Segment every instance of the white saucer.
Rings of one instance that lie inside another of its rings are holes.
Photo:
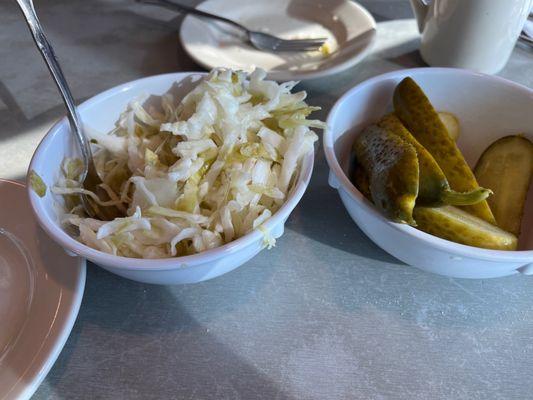
[[[86,272],[85,261],[78,257],[70,257],[43,233],[34,219],[24,184],[0,179],[0,264],[0,399],[27,399],[33,394],[56,360],[69,335],[79,310],[84,289]]]
[[[368,11],[358,4],[348,0],[256,0],[252,1],[234,0],[207,0],[196,8],[232,19],[251,29],[267,32],[286,39],[297,38],[327,37],[332,54],[325,56],[319,52],[279,53],[263,52],[255,49],[235,36],[233,29],[226,24],[189,15],[183,21],[180,32],[180,36],[183,47],[196,62],[206,68],[225,67],[250,71],[257,67],[265,69],[272,80],[298,80],[321,77],[342,71],[361,61],[368,53],[375,39],[375,21]]]

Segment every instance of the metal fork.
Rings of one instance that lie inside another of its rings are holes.
[[[103,201],[111,200],[106,191],[100,186],[102,182],[97,172],[93,159],[89,141],[83,131],[82,123],[80,118],[70,89],[65,78],[59,63],[56,58],[52,47],[46,37],[35,11],[32,0],[16,0],[25,18],[36,45],[40,52],[57,86],[62,97],[68,112],[67,114],[71,130],[79,145],[84,166],[84,170],[80,177],[83,188],[93,192]],[[80,196],[82,205],[89,216],[95,218],[102,220],[113,220],[114,218],[123,216],[123,213],[116,206],[102,206],[97,204],[87,196],[82,194]]]
[[[318,50],[325,42],[327,38],[302,39],[290,40],[284,39],[262,32],[250,30],[244,26],[234,21],[224,17],[216,15],[185,5],[172,2],[168,0],[137,0],[137,2],[145,4],[154,5],[171,9],[179,12],[183,12],[196,15],[201,17],[213,19],[226,23],[240,30],[245,33],[247,41],[256,48],[260,50],[283,52],[290,51],[294,52],[303,51],[309,51]]]
[[[520,40],[530,45],[531,46],[533,46],[533,38],[532,38],[525,32],[523,30],[519,36],[519,40]]]
[[[529,36],[525,29],[523,29],[520,34],[519,37],[519,39],[533,47],[533,37]],[[529,20],[533,20],[533,12],[529,14],[527,19]]]

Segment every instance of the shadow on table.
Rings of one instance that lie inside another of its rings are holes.
[[[179,39],[179,30],[185,16],[168,9],[133,2],[128,8],[115,9],[107,13],[109,18],[102,22],[102,15],[98,15],[98,23],[105,26],[109,36],[115,41],[119,40],[124,42],[124,47],[137,48],[147,54],[142,59],[139,72],[144,76],[180,71],[196,71],[204,69],[197,65],[186,53]],[[111,25],[116,21],[129,21],[123,26],[124,30],[119,35]],[[138,27],[142,27],[145,32],[154,32],[139,41]],[[121,53],[110,48],[107,55],[111,58],[123,57]],[[168,15],[175,15],[172,19],[163,21],[155,16],[163,14]],[[92,45],[99,45],[102,41],[101,37],[95,36],[92,40]],[[131,34],[124,33],[131,29]],[[197,3],[195,0],[188,3]]]
[[[264,265],[246,265],[218,278],[194,284],[169,286],[153,285],[136,282],[112,274],[89,262],[87,268],[87,282],[84,295],[84,302],[90,303],[90,308],[82,308],[78,320],[80,325],[89,324],[114,333],[121,332],[134,335],[142,335],[186,333],[196,330],[198,324],[179,308],[185,304],[189,308],[194,309],[194,314],[205,323],[230,313],[255,300],[255,294],[261,291],[262,287],[268,283],[276,267],[275,265],[269,268]],[[143,315],[143,321],[138,320],[139,315]]]
[[[413,18],[413,13],[409,6],[406,6],[407,1],[387,1],[365,0],[359,0],[358,3],[367,9],[372,15],[377,22],[381,22],[391,20],[409,18]]]
[[[4,120],[8,121],[12,119],[16,121],[25,121],[26,119],[23,111],[20,107],[18,103],[15,98],[10,91],[2,81],[0,81],[0,101],[4,104],[5,108],[0,110],[0,120]]]
[[[244,398],[285,399],[291,398],[253,366],[235,354],[233,350],[218,340],[203,324],[213,318],[221,317],[249,300],[253,293],[261,287],[270,273],[268,268],[259,268],[245,276],[247,286],[243,288],[242,279],[235,279],[236,271],[214,280],[199,284],[169,287],[143,284],[117,277],[89,263],[87,283],[82,306],[70,338],[48,378],[44,390],[56,390],[73,398],[145,398],[145,393],[154,393],[153,398],[211,398],[232,397],[237,394]],[[194,313],[203,323],[192,317],[187,309],[194,309]],[[69,383],[74,377],[77,383],[73,387]],[[235,287],[228,288],[233,280]],[[96,382],[106,382],[97,386]]]
[[[391,256],[376,245],[359,229],[346,210],[336,190],[330,187],[327,182],[329,170],[325,162],[322,150],[318,149],[319,153],[316,157],[316,163],[311,182],[305,194],[287,223],[287,229],[293,230],[310,238],[337,249],[363,257],[386,263],[403,264],[398,260]]]
[[[413,68],[426,67],[428,66],[423,60],[418,50],[413,50],[397,55],[393,56],[387,59],[405,68]]]
[[[45,134],[48,127],[52,125],[53,121],[58,119],[66,114],[65,106],[61,103],[35,116],[30,119],[26,117],[20,108],[17,101],[6,86],[0,80],[0,101],[7,108],[0,110],[0,120],[4,121],[4,125],[0,126],[0,144],[20,134],[24,134],[34,130],[42,129],[42,137]],[[86,100],[86,97],[76,100],[80,103]]]

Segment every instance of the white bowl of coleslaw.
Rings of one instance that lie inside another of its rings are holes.
[[[152,152],[140,147],[146,159],[142,173],[138,164],[130,179],[134,182],[120,194],[117,189],[116,197],[128,199],[126,217],[120,223],[110,224],[79,216],[79,208],[68,209],[65,194],[73,184],[66,178],[65,160],[77,157],[78,151],[65,117],[55,124],[40,143],[32,159],[29,170],[32,177],[37,176],[47,189],[43,196],[31,183],[28,190],[34,213],[42,228],[68,252],[85,258],[113,273],[136,281],[158,284],[178,284],[199,282],[219,276],[240,266],[266,247],[271,247],[283,233],[285,222],[301,198],[309,182],[313,167],[315,134],[308,128],[321,123],[304,118],[314,109],[310,106],[305,113],[289,120],[285,117],[272,131],[283,125],[283,143],[277,147],[279,140],[268,132],[256,137],[249,133],[223,157],[224,135],[213,137],[217,150],[207,168],[194,170],[206,172],[219,160],[225,160],[220,173],[227,177],[237,168],[239,180],[224,178],[211,179],[212,191],[208,191],[207,175],[196,175],[199,187],[195,201],[191,203],[182,191],[188,178],[183,178],[183,164],[178,161],[190,156],[189,165],[194,165],[206,152],[196,154],[180,153],[177,145],[170,151],[177,154],[173,165],[157,164],[161,170],[153,171],[156,162],[151,163],[150,172],[145,165],[163,145]],[[194,142],[194,121],[184,128],[177,116],[173,126],[146,103],[172,92],[176,103],[180,103],[184,95],[210,79],[212,75],[193,73],[174,73],[144,78],[118,86],[95,96],[78,106],[87,133],[98,140],[97,146],[104,146],[101,133],[119,129],[119,115],[123,121],[122,126],[126,133],[125,110],[132,110],[132,100],[144,95],[143,104],[148,113],[164,120],[167,131],[189,129],[190,135],[179,140]],[[290,93],[293,83],[284,86],[264,81],[261,71],[255,78],[255,90],[249,83],[243,84],[252,93],[250,109],[245,110],[248,116],[263,101],[266,106],[276,96],[281,97],[280,104],[295,101],[284,109],[301,110],[304,97]],[[172,206],[159,204],[167,198],[157,189],[142,198],[139,187],[150,187],[155,172],[159,179],[185,179],[177,184],[181,191]],[[150,127],[146,137],[139,127],[134,127],[125,146],[129,168],[134,169],[130,164],[132,137],[141,136],[140,143],[152,143],[151,134],[162,127],[163,123],[157,127]],[[103,165],[116,165],[116,160],[111,157],[123,143],[120,137],[105,149],[106,159],[98,161]],[[230,216],[230,228],[217,215],[222,214],[227,196],[234,199],[232,209],[240,209]],[[202,101],[192,99],[185,123],[200,111]],[[255,181],[259,160],[268,166],[268,174],[259,179],[259,187]],[[231,104],[220,107],[220,98],[213,94],[216,107],[211,110],[231,110]],[[228,193],[222,201],[211,193],[216,189]],[[215,131],[228,121],[222,121],[220,126],[202,127],[202,132]],[[251,121],[245,132],[253,132],[260,124]],[[286,111],[279,111],[279,105],[269,111],[273,115],[286,115]],[[183,107],[169,110],[172,115],[183,115]],[[290,161],[290,176],[282,179],[283,173]],[[247,170],[250,176],[246,187],[242,180]],[[275,149],[267,143],[267,136],[274,139]],[[294,143],[296,136],[306,137],[302,143]],[[180,233],[185,229],[194,233],[188,236]],[[228,79],[221,71],[216,79]],[[299,149],[297,155],[291,154],[289,148]],[[233,82],[251,77],[229,78]],[[222,204],[220,212],[212,204]],[[252,151],[247,145],[256,140]],[[162,231],[162,226],[169,227],[170,232]],[[174,243],[170,238],[172,232],[176,234]],[[276,94],[276,85],[284,94]],[[245,104],[247,100],[241,98],[240,103]],[[255,197],[251,191],[259,191]],[[145,184],[136,186],[140,180]],[[228,159],[233,163],[229,168]]]

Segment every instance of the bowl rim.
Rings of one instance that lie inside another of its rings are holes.
[[[50,237],[65,249],[96,263],[110,266],[114,268],[132,271],[151,270],[170,270],[178,268],[191,268],[198,264],[213,261],[236,252],[265,237],[264,231],[270,232],[279,225],[283,226],[285,221],[301,199],[310,181],[314,164],[314,149],[303,157],[301,167],[295,183],[281,207],[267,220],[261,225],[262,231],[257,228],[243,236],[221,246],[192,255],[155,259],[149,259],[133,258],[113,255],[92,248],[76,240],[63,230],[58,223],[49,217],[42,206],[44,204],[40,197],[32,190],[30,184],[26,186],[32,210],[39,224]],[[155,80],[168,80],[170,85],[175,82],[194,75],[205,77],[209,73],[192,71],[163,74],[146,77],[124,83],[106,90],[95,95],[80,104],[77,108],[82,116],[85,109],[110,98],[119,93],[124,92],[141,83],[145,83]],[[29,182],[29,173],[34,169],[40,158],[44,157],[52,140],[69,126],[65,115],[51,127],[40,142],[33,154],[27,173],[26,182]]]
[[[330,169],[330,174],[334,174],[339,186],[337,190],[343,189],[357,205],[382,222],[397,230],[414,237],[418,240],[442,251],[451,252],[461,256],[486,260],[493,260],[515,262],[531,262],[533,255],[533,250],[518,250],[512,251],[485,249],[457,243],[426,233],[406,224],[392,222],[383,216],[363,195],[352,183],[346,175],[340,165],[335,154],[333,136],[331,129],[341,106],[345,101],[359,91],[386,79],[408,76],[432,75],[449,74],[457,74],[469,77],[477,77],[509,86],[528,95],[533,97],[533,90],[523,85],[500,77],[458,68],[422,67],[423,68],[402,69],[378,75],[359,83],[346,91],[335,103],[328,114],[326,122],[327,127],[323,135],[323,147],[328,165]]]

